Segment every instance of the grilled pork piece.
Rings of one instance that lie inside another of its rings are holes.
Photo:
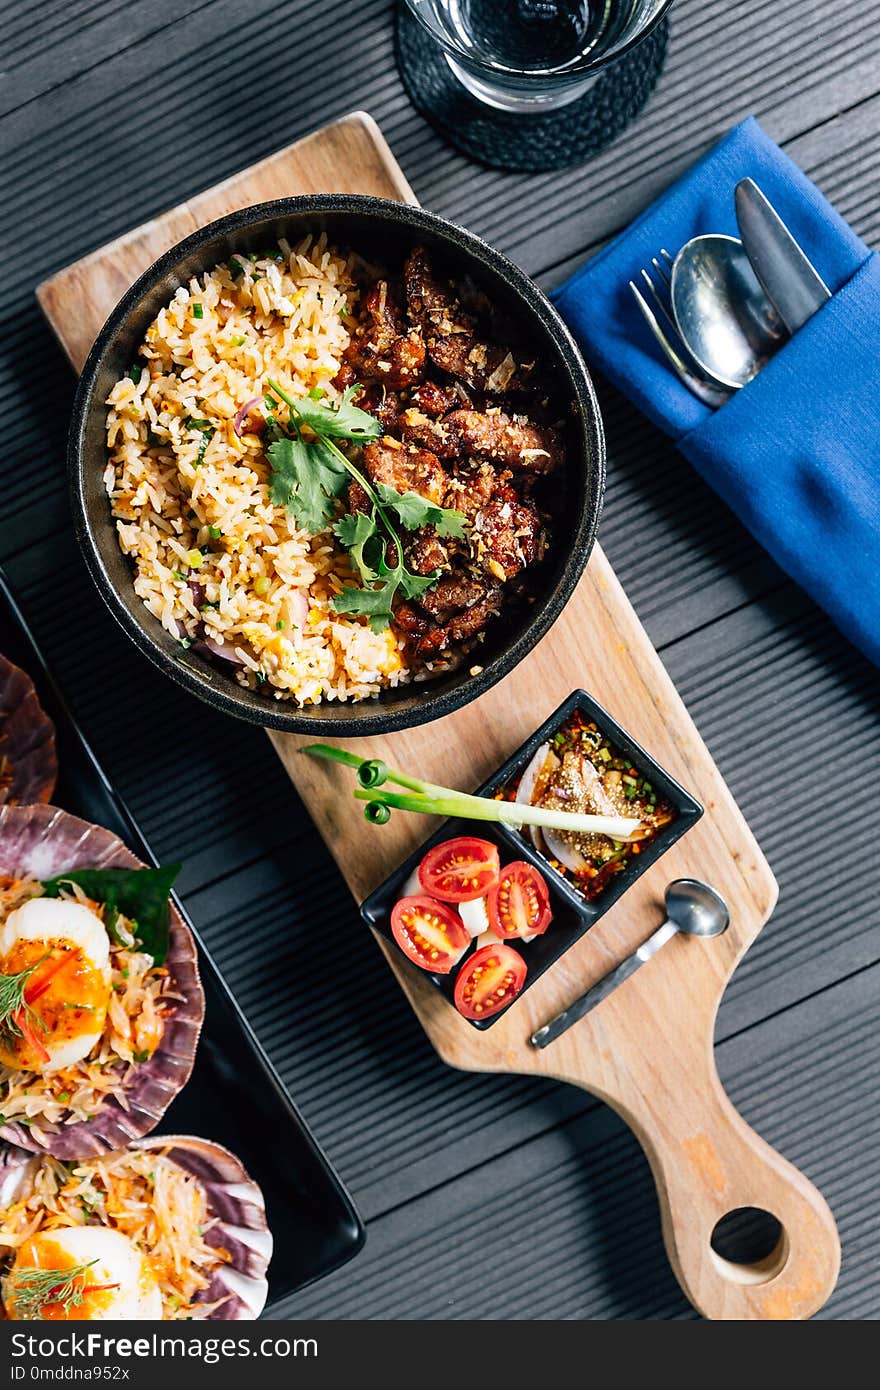
[[[478,338],[476,318],[464,308],[460,298],[440,284],[434,277],[425,248],[416,247],[407,260],[404,273],[408,318],[421,330],[433,362],[451,375],[476,390],[499,394],[523,391],[529,384],[536,365],[505,346],[486,343]],[[471,303],[485,303],[485,297],[474,295]]]
[[[343,354],[341,368],[335,383],[340,386],[350,385],[355,379],[367,383],[380,382],[393,389],[402,389],[413,385],[421,379],[425,361],[425,343],[419,331],[408,327],[387,281],[381,279],[365,297],[363,303],[364,317]]]
[[[426,527],[415,533],[415,539],[406,549],[409,568],[415,573],[424,576],[449,567],[449,554],[447,548],[436,534],[433,527]]]
[[[448,589],[441,590],[442,580],[435,589],[427,592],[419,603],[404,602],[395,613],[395,623],[414,643],[416,653],[427,657],[445,650],[451,645],[465,641],[479,634],[500,611],[503,603],[502,592],[499,586],[488,587],[478,583],[450,578]],[[430,600],[441,616],[440,622],[424,610],[426,600]],[[468,598],[472,600],[459,608],[452,607],[453,597]]]
[[[438,581],[435,587],[425,592],[419,599],[421,607],[440,624],[446,623],[457,613],[472,606],[484,597],[487,591],[486,584],[477,579],[464,576],[450,575]]]
[[[541,537],[542,527],[540,518],[533,508],[524,502],[496,496],[477,514],[472,533],[471,542],[475,557],[483,570],[500,583],[511,578],[539,558],[542,544]]]
[[[363,451],[363,464],[372,481],[386,483],[401,493],[412,491],[438,505],[442,505],[448,486],[449,479],[437,456],[430,451],[385,436],[367,444]]]
[[[472,335],[475,325],[474,319],[464,311],[460,303],[434,277],[427,254],[423,247],[415,247],[405,262],[404,281],[408,315],[411,322],[419,328],[427,339],[452,335]]]
[[[537,425],[508,415],[501,411],[480,412],[475,410],[463,409],[453,412],[442,421],[447,431],[459,437],[461,453],[488,459],[518,471],[538,475],[552,472],[564,459],[564,451],[558,433],[550,427]]]
[[[436,419],[467,403],[466,393],[454,386],[443,386],[433,381],[425,380],[412,389],[409,398],[409,406],[427,416]]]
[[[392,433],[397,427],[401,406],[399,394],[383,385],[377,383],[364,388],[355,399],[355,404],[372,415],[379,421],[386,433]]]
[[[531,385],[536,363],[504,346],[486,343],[472,336],[459,334],[439,337],[429,341],[429,355],[434,364],[476,391],[499,395],[522,392]]]
[[[456,458],[461,452],[461,432],[441,419],[433,419],[417,408],[409,407],[399,415],[398,427],[403,438],[429,449],[442,459]]]
[[[508,472],[498,472],[488,463],[480,463],[475,466],[454,465],[449,481],[444,506],[462,512],[472,525],[477,515],[495,495],[507,496],[514,501],[518,501],[518,495],[508,482],[512,475]]]

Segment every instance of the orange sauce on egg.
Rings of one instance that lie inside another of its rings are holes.
[[[29,1026],[24,1036],[11,1028],[0,1033],[0,1063],[18,1070],[40,1070],[45,1063],[45,1055],[33,1041],[48,1049],[102,1029],[110,994],[110,985],[104,974],[90,962],[78,945],[62,940],[48,942],[32,939],[23,939],[16,942],[0,963],[0,973],[11,975],[33,968],[27,988]]]
[[[69,1269],[76,1268],[79,1262],[70,1256],[58,1242],[46,1236],[36,1235],[25,1242],[20,1248],[9,1276],[9,1284],[13,1292],[7,1301],[6,1314],[10,1320],[18,1320],[14,1295],[16,1271],[30,1269],[58,1271],[60,1286]],[[82,1301],[65,1306],[63,1302],[47,1302],[42,1305],[39,1315],[41,1320],[99,1320],[113,1301],[117,1285],[102,1285],[92,1278],[91,1270],[76,1277]]]

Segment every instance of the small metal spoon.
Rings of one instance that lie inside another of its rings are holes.
[[[671,303],[675,322],[681,337],[697,362],[714,381],[733,390],[747,385],[788,337],[787,330],[756,276],[740,239],[716,233],[697,237],[686,243],[675,257],[671,275]]]
[[[544,1048],[594,1008],[635,972],[677,933],[706,938],[717,936],[726,931],[730,919],[727,904],[716,890],[699,880],[680,879],[669,883],[665,895],[667,921],[652,934],[641,946],[563,1011],[536,1031],[530,1038],[531,1045]]]

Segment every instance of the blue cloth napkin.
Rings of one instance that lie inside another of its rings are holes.
[[[880,665],[880,258],[863,243],[799,168],[769,138],[751,117],[722,140],[628,228],[557,290],[554,299],[589,359],[656,424],[675,439],[679,448],[789,575],[804,588],[871,659]],[[733,197],[736,182],[750,175],[771,201],[830,288],[834,297],[779,351],[759,375],[718,411],[710,411],[685,388],[660,354],[627,285],[663,246],[673,253],[692,236],[707,232],[738,234]]]

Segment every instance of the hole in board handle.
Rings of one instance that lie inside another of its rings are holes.
[[[785,1230],[777,1218],[762,1208],[754,1207],[740,1207],[729,1212],[716,1223],[710,1239],[713,1260],[720,1273],[731,1282],[742,1284],[758,1284],[768,1282],[780,1274],[788,1259],[789,1245]]]

